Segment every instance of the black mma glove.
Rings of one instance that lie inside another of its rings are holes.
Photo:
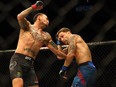
[[[36,3],[31,6],[34,10],[41,10],[43,7],[43,2],[41,1],[36,1]]]
[[[63,42],[58,40],[58,37],[56,37],[56,44],[59,45],[63,45]]]
[[[57,40],[56,44],[59,45],[63,45],[63,43],[61,41]]]
[[[59,74],[62,78],[67,79],[67,75],[68,67],[64,66],[62,66],[62,68],[59,73]]]

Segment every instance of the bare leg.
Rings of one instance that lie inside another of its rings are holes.
[[[16,78],[14,79],[13,79],[12,83],[13,87],[23,87],[23,79],[21,78]]]
[[[28,86],[31,87],[40,87],[37,85],[35,86]]]

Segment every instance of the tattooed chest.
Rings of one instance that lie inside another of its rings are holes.
[[[42,33],[33,31],[32,33],[31,31],[31,34],[34,40],[36,40],[40,42],[42,42],[46,41],[46,36],[43,34]]]

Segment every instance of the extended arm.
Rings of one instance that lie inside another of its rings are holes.
[[[65,59],[66,58],[66,54],[63,52],[59,50],[58,49],[57,45],[51,40],[50,40],[47,45],[48,48],[56,55],[58,59]]]
[[[45,42],[46,46],[56,55],[58,59],[65,59],[66,58],[66,54],[59,50],[58,49],[57,45],[55,43],[52,39],[51,35],[48,33],[46,33],[46,37],[48,38],[47,42]]]

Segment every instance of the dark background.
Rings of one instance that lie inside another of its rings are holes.
[[[39,12],[42,12],[49,16],[50,23],[49,27],[45,30],[49,32],[53,38],[53,39],[56,43],[55,36],[56,32],[62,27],[67,27],[71,29],[73,33],[81,35],[83,39],[87,42],[90,48],[92,54],[93,62],[97,69],[96,79],[97,78],[95,87],[116,87],[116,40],[116,1],[114,0],[43,0],[44,4],[44,8]],[[36,0],[1,0],[0,3],[0,87],[12,87],[11,84],[11,80],[9,76],[9,70],[8,68],[10,59],[16,47],[18,39],[19,29],[20,29],[16,18],[18,13],[30,6],[36,2]],[[34,65],[40,82],[40,87],[70,87],[73,79],[74,75],[76,75],[77,65],[74,60],[72,63],[70,67],[69,73],[69,77],[68,81],[65,82],[64,80],[60,78],[58,73],[63,64],[64,60],[57,60],[56,56],[50,51],[48,49],[46,50],[41,50],[37,57],[37,59]],[[33,23],[32,20],[33,15],[38,12],[33,12],[26,18],[29,20]],[[89,43],[92,42],[94,43]]]
[[[49,32],[53,38],[54,42],[55,40],[55,38],[54,38],[57,31],[62,27],[67,27],[71,29],[73,33],[75,33],[81,35],[86,42],[104,41],[115,40],[116,40],[116,1],[114,0],[41,0],[44,2],[44,6],[43,10],[39,11],[44,13],[49,17],[50,23],[49,27],[46,30],[44,30]],[[19,13],[26,8],[30,6],[36,2],[36,0],[1,0],[0,3],[0,45],[0,50],[2,50],[15,49],[16,47],[18,38],[19,30],[20,29],[16,18],[17,14]],[[33,24],[32,19],[33,15],[37,12],[33,12],[27,17]]]

